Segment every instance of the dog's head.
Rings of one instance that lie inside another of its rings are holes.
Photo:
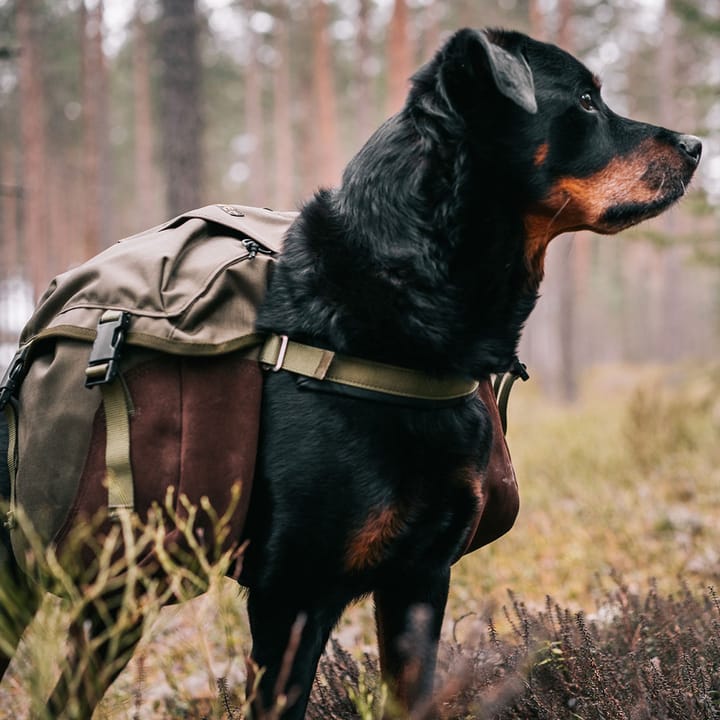
[[[602,99],[600,80],[571,55],[552,45],[539,42],[519,33],[497,30],[478,31],[466,29],[453,34],[432,63],[417,74],[411,100],[421,107],[433,84],[434,95],[443,99],[460,125],[470,147],[487,170],[493,185],[487,192],[510,194],[524,221],[526,263],[532,277],[540,279],[547,242],[562,232],[587,228],[599,233],[614,233],[662,212],[683,195],[699,162],[702,147],[700,139],[615,115]]]

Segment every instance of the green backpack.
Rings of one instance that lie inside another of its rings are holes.
[[[241,489],[228,530],[237,534],[243,528],[254,470],[262,380],[257,360],[264,340],[254,329],[256,314],[286,232],[296,215],[234,205],[212,205],[184,214],[160,226],[121,241],[90,260],[54,279],[22,333],[19,349],[0,387],[9,422],[11,495],[8,519],[15,556],[22,562],[29,548],[28,539],[15,518],[18,505],[43,543],[60,546],[74,525],[107,507],[110,522],[123,509],[136,510],[143,520],[154,502],[162,502],[169,486],[198,506],[203,495],[220,507],[229,507],[233,483]],[[165,540],[168,547],[178,540],[171,531]],[[209,517],[198,517],[197,528],[212,521]]]

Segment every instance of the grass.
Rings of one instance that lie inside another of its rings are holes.
[[[587,377],[579,403],[568,408],[546,400],[534,383],[516,386],[511,400],[509,441],[521,490],[521,513],[512,531],[499,541],[463,559],[455,567],[441,656],[442,675],[450,685],[443,707],[446,717],[479,718],[689,718],[720,718],[717,679],[720,668],[720,610],[708,586],[720,585],[720,368],[611,368],[597,370]],[[94,716],[99,718],[238,718],[249,637],[242,599],[233,581],[216,579],[205,596],[164,611]],[[367,601],[348,611],[336,635],[339,642],[325,661],[313,718],[371,717],[382,693],[376,681],[371,607]],[[23,718],[31,695],[42,697],[57,670],[47,659],[62,656],[62,609],[50,601],[31,632],[0,691],[0,716]]]
[[[518,387],[511,401],[509,442],[520,486],[521,511],[513,531],[492,545],[462,560],[455,574],[451,613],[481,612],[504,601],[505,588],[510,588],[532,605],[542,605],[548,593],[577,608],[592,607],[612,568],[634,590],[646,589],[653,578],[662,592],[678,588],[678,578],[699,587],[717,582],[720,577],[720,453],[720,371],[713,367],[693,376],[692,368],[639,370],[598,370],[588,379],[579,403],[571,408],[554,405],[529,386]]]

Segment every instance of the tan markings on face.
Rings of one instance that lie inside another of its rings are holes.
[[[534,163],[536,167],[540,167],[545,161],[547,157],[549,146],[547,143],[542,143],[538,148],[534,156]]]
[[[376,566],[382,561],[387,546],[404,528],[404,523],[397,508],[388,507],[372,512],[364,525],[354,536],[349,543],[345,558],[345,568],[350,571],[358,571]]]
[[[646,139],[630,154],[612,159],[608,164],[591,176],[579,178],[569,176],[558,178],[542,201],[527,213],[524,219],[526,234],[525,260],[532,282],[540,282],[544,272],[544,259],[547,246],[551,239],[564,232],[587,229],[602,233],[616,232],[619,228],[605,225],[602,219],[606,212],[615,206],[627,204],[643,205],[652,203],[662,198],[665,179],[671,180],[680,171],[682,162],[676,151],[670,146]]]

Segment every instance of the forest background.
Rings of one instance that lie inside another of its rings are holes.
[[[600,364],[694,361],[715,357],[720,347],[720,280],[717,236],[720,205],[720,8],[711,0],[326,0],[0,0],[0,367],[9,360],[18,331],[50,278],[122,237],[151,226],[186,209],[213,202],[234,202],[282,209],[295,208],[319,186],[338,184],[343,166],[379,123],[402,106],[412,71],[431,56],[446,35],[457,27],[498,25],[516,28],[571,49],[604,79],[605,98],[617,112],[704,137],[704,159],[692,193],[676,211],[614,238],[576,232],[552,243],[543,296],[526,332],[521,352],[540,388],[556,396],[575,399],[584,369]]]
[[[14,352],[18,333],[50,278],[115,241],[193,207],[217,201],[294,209],[319,186],[338,184],[343,166],[382,120],[402,106],[410,76],[452,30],[465,25],[514,27],[570,49],[604,79],[604,97],[617,112],[702,137],[705,152],[690,194],[673,211],[618,236],[601,237],[585,232],[559,237],[551,244],[542,298],[530,319],[520,351],[533,379],[512,392],[509,440],[521,488],[522,509],[515,527],[505,538],[459,562],[454,572],[444,641],[466,638],[471,617],[502,628],[506,587],[536,611],[550,594],[561,604],[588,610],[604,626],[620,627],[630,643],[605,651],[615,674],[597,688],[590,704],[604,717],[624,717],[601,709],[603,700],[624,687],[630,696],[653,695],[626,682],[628,667],[660,677],[687,700],[699,694],[677,679],[688,667],[685,654],[705,637],[714,649],[699,650],[701,676],[711,665],[720,678],[717,616],[706,613],[707,626],[685,619],[674,605],[658,625],[647,620],[658,595],[687,587],[695,596],[720,579],[720,312],[720,4],[713,0],[42,0],[0,0],[0,372]],[[167,610],[108,699],[102,717],[143,717],[186,717],[177,708],[197,707],[198,697],[222,704],[217,677],[240,689],[249,639],[235,585],[227,580],[205,599]],[[31,691],[42,701],[61,646],[60,625],[50,605],[0,695],[0,717],[24,717]],[[366,602],[347,615],[335,636],[352,649],[371,647],[372,608]],[[562,680],[571,654],[564,625],[559,639],[544,641]],[[675,712],[667,717],[716,717],[718,686],[708,713]],[[596,682],[599,656],[593,648],[588,668]],[[681,669],[659,651],[664,637]],[[693,627],[698,638],[687,640],[678,629]],[[628,601],[629,593],[646,593],[649,600]],[[496,674],[494,655],[481,651]],[[557,701],[572,715],[565,696]]]

